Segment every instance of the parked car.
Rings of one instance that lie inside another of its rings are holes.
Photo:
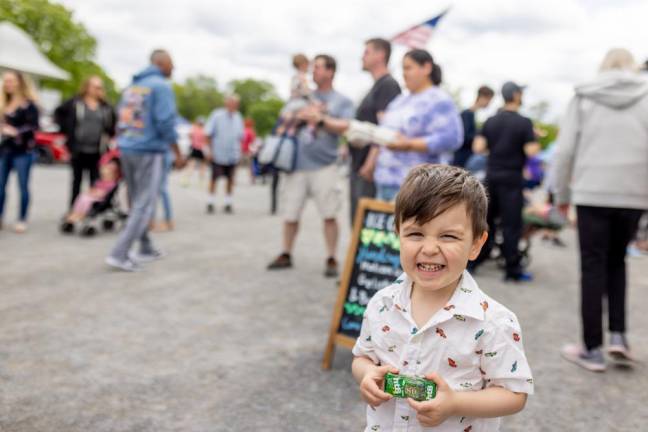
[[[65,137],[62,133],[55,132],[37,131],[35,135],[36,142],[37,162],[45,164],[60,163],[66,163],[70,160],[70,155],[65,144]]]

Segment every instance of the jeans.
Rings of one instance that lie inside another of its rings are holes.
[[[625,259],[627,246],[635,234],[642,210],[583,206],[577,206],[578,227],[581,261],[581,312],[584,343],[588,349],[600,347],[603,343],[602,314],[603,297],[607,296],[609,325],[609,331],[625,333],[626,272]]]
[[[167,152],[164,156],[164,166],[162,171],[160,187],[160,198],[163,209],[164,215],[164,220],[168,222],[173,219],[173,215],[170,195],[168,189],[168,179],[173,166],[174,156],[172,152]]]
[[[125,226],[118,237],[117,242],[111,253],[112,257],[122,261],[126,260],[131,247],[136,240],[140,240],[140,252],[145,253],[150,253],[154,250],[148,234],[149,225],[154,213],[157,198],[159,194],[164,155],[159,153],[141,154],[133,154],[123,153],[121,157],[122,168],[127,186],[130,204],[129,215]]]
[[[29,152],[25,153],[8,153],[0,156],[0,221],[4,213],[4,208],[6,197],[6,187],[11,170],[15,169],[17,174],[21,198],[20,202],[19,219],[22,222],[26,222],[30,200],[29,185],[29,180],[31,167],[35,158],[34,153]]]
[[[400,186],[396,185],[392,185],[376,184],[376,199],[388,202],[392,202],[395,201],[396,196],[400,190]]]

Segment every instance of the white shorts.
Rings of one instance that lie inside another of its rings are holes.
[[[281,205],[282,213],[286,222],[298,222],[306,202],[309,197],[313,198],[320,214],[323,219],[331,219],[336,217],[341,207],[341,188],[339,182],[340,178],[335,163],[317,170],[299,171],[284,176],[281,188]]]

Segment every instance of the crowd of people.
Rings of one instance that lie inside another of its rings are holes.
[[[648,81],[628,51],[618,48],[607,53],[596,79],[577,87],[563,120],[551,157],[546,157],[532,120],[520,114],[525,87],[511,80],[500,88],[504,105],[481,125],[476,123],[476,112],[489,106],[496,92],[486,85],[479,87],[474,104],[461,113],[450,95],[442,88],[443,70],[427,50],[410,49],[402,58],[403,90],[389,71],[391,45],[386,39],[376,38],[366,41],[361,66],[373,78],[373,85],[358,106],[334,87],[337,63],[332,55],[320,54],[311,61],[301,54],[294,57],[295,75],[291,80],[291,97],[278,118],[275,133],[290,136],[296,145],[293,168],[281,174],[279,205],[283,217],[281,251],[267,266],[268,271],[293,268],[293,252],[304,207],[312,198],[322,219],[326,257],[322,273],[327,277],[339,276],[337,253],[342,195],[336,163],[347,149],[349,157],[349,204],[352,222],[361,197],[395,202],[406,226],[397,227],[403,243],[427,238],[448,210],[463,204],[470,217],[461,229],[473,229],[452,276],[461,277],[461,258],[474,276],[497,246],[504,263],[504,280],[515,282],[532,281],[520,249],[529,197],[524,188],[542,183],[548,192],[548,206],[569,221],[569,205],[575,206],[580,249],[583,343],[563,347],[563,357],[593,371],[605,371],[603,317],[603,297],[607,298],[610,336],[607,349],[614,360],[633,361],[626,335],[626,252],[648,207]],[[63,103],[54,113],[71,155],[72,182],[64,225],[67,233],[98,203],[114,191],[117,182],[123,178],[129,196],[128,217],[105,262],[109,267],[134,272],[144,263],[161,258],[165,254],[155,246],[148,231],[174,229],[168,180],[171,169],[187,167],[182,182],[187,185],[197,170],[201,182],[209,168],[206,213],[217,212],[217,180],[223,177],[226,181],[222,202],[223,213],[233,214],[236,169],[246,158],[254,180],[260,167],[253,157],[257,142],[252,123],[239,113],[239,96],[232,94],[205,119],[196,119],[191,130],[191,154],[183,155],[177,144],[175,96],[169,83],[175,65],[165,49],[152,52],[149,66],[134,76],[115,109],[106,102],[100,77],[89,77],[78,96]],[[29,177],[39,116],[36,95],[21,72],[4,72],[0,100],[2,141],[0,148],[0,225],[2,221],[7,180],[12,170],[17,172],[21,196],[16,232],[25,233],[29,204]],[[463,402],[466,413],[511,413],[524,402],[514,395],[531,392],[529,369],[522,353],[513,367],[524,372],[513,380],[496,365],[483,372],[511,391],[497,391],[502,403],[480,411],[481,400]],[[388,399],[365,379],[378,382],[389,369],[374,369],[369,365],[391,356],[365,341],[356,345],[354,369],[367,401],[375,407]],[[353,119],[374,124],[395,133],[386,145],[341,145]],[[430,259],[422,264],[402,262],[408,277],[422,271],[426,277],[451,265]],[[422,328],[434,307],[429,304],[414,319]],[[415,199],[448,204],[440,214],[423,202],[407,202]],[[163,202],[163,221],[154,223],[157,198]],[[391,414],[369,412],[369,421],[385,421]],[[477,291],[475,280],[464,275],[461,283]],[[91,188],[82,193],[83,174],[87,173]],[[638,236],[637,248],[645,247],[645,233]],[[444,183],[452,192],[430,182],[431,178]],[[280,174],[273,170],[273,192]],[[400,280],[395,295],[401,295],[404,286]],[[498,313],[508,317],[509,312],[498,305]],[[534,174],[541,165],[548,175]],[[439,164],[456,165],[453,169],[440,168]],[[511,345],[492,338],[489,343]],[[384,318],[372,317],[384,326]],[[363,334],[375,335],[363,326]],[[511,330],[520,333],[514,321]],[[312,70],[312,86],[307,71]]]

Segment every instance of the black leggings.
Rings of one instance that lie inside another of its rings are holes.
[[[613,332],[625,332],[626,269],[625,264],[626,249],[636,232],[639,220],[642,214],[642,210],[583,206],[577,206],[578,227],[581,261],[581,310],[584,342],[588,350],[599,347],[603,344],[602,313],[603,296],[607,296],[609,323],[609,330]]]
[[[98,163],[99,165],[100,154],[88,154],[80,153],[73,156],[70,162],[72,168],[73,174],[72,189],[70,203],[70,208],[72,208],[75,200],[80,193],[82,180],[84,171],[89,172],[90,187],[97,180],[99,179],[99,172]]]

